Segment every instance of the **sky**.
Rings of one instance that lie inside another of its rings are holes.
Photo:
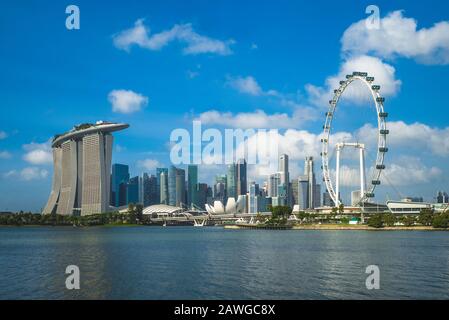
[[[445,1],[375,1],[380,13],[379,29],[369,29],[366,25],[368,2],[338,1],[113,1],[74,1],[45,1],[2,1],[0,21],[0,210],[30,210],[38,212],[45,204],[50,193],[53,168],[50,141],[55,134],[68,131],[76,124],[101,120],[129,123],[131,128],[114,134],[113,162],[129,164],[133,176],[144,172],[154,173],[157,166],[170,166],[170,134],[176,129],[192,130],[192,120],[200,120],[204,129],[215,128],[222,132],[227,128],[278,129],[279,152],[289,154],[291,179],[301,174],[305,156],[315,156],[317,179],[321,179],[320,160],[320,136],[328,101],[339,80],[351,71],[366,71],[375,78],[386,98],[385,107],[389,114],[387,125],[390,131],[384,182],[376,193],[376,200],[381,202],[408,196],[421,196],[432,202],[438,189],[449,191],[449,118],[446,94],[449,81],[449,4]],[[376,141],[376,117],[366,89],[356,85],[344,94],[335,117],[332,141],[359,141],[367,144],[367,168],[371,167]],[[357,188],[357,167],[353,153],[347,151],[342,170],[343,198],[347,201],[349,192]],[[227,171],[222,165],[204,165],[199,168],[200,181],[212,184],[214,175]],[[66,29],[66,8],[70,3],[78,6],[80,13],[80,29]],[[262,183],[267,172],[260,165],[249,166],[249,179]],[[249,143],[258,144],[256,134]]]

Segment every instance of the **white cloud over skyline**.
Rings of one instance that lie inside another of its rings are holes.
[[[390,13],[385,17],[380,20],[380,29],[368,29],[365,24],[365,18],[351,25],[344,33],[341,40],[343,55],[358,55],[371,54],[380,58],[391,59],[398,57],[412,58],[419,62],[427,64],[449,64],[449,21],[443,21],[436,23],[431,28],[426,28],[418,29],[416,19],[404,17],[403,11],[395,11]]]
[[[117,113],[128,114],[133,113],[139,111],[148,104],[149,98],[139,93],[137,93],[131,90],[125,90],[121,89],[119,90],[112,90],[108,95],[108,100],[112,106],[112,111]]]
[[[23,157],[24,160],[29,163],[35,165],[48,165],[53,163],[53,159],[51,147],[51,142],[50,140],[44,143],[39,143],[31,142],[33,143],[23,145],[23,148],[26,152]]]
[[[132,28],[125,30],[113,36],[113,44],[119,49],[127,51],[134,45],[150,50],[155,51],[160,50],[172,42],[177,41],[184,44],[183,53],[187,55],[192,55],[208,53],[220,55],[227,55],[232,54],[231,45],[235,42],[233,39],[224,41],[215,39],[201,35],[194,31],[191,23],[175,25],[170,29],[151,35],[149,27],[145,26],[143,19],[137,20]]]

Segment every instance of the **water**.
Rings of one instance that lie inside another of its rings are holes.
[[[383,299],[449,299],[449,232],[382,231],[378,232],[356,231],[313,231],[227,230],[216,227],[199,228],[189,227],[98,227],[82,228],[60,227],[0,227],[0,299]],[[73,264],[79,266],[81,274],[81,290],[66,290],[65,285],[65,267]],[[381,271],[380,290],[367,290],[365,286],[365,267],[372,264],[378,265]]]

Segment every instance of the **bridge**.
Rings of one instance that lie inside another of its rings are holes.
[[[157,217],[150,217],[150,221],[156,223],[160,223],[164,225],[171,222],[193,222],[193,226],[203,226],[209,221],[217,222],[220,221],[234,221],[239,220],[243,221],[252,222],[258,217],[263,217],[267,218],[271,217],[271,212],[251,213],[229,214],[206,214],[194,215],[187,212],[183,212],[176,215],[160,215]]]

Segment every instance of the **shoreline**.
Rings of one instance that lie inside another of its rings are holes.
[[[434,228],[431,226],[414,226],[408,227],[404,226],[388,227],[378,228],[370,227],[366,225],[346,225],[324,224],[321,225],[317,224],[313,224],[311,225],[294,225],[286,230],[311,230],[334,231],[449,231],[449,229],[438,228]],[[273,229],[273,228],[261,226],[259,227],[249,227],[245,225],[241,226],[237,225],[229,225],[223,227],[226,229],[231,229],[238,230],[247,229],[253,230],[258,229],[262,230]]]

